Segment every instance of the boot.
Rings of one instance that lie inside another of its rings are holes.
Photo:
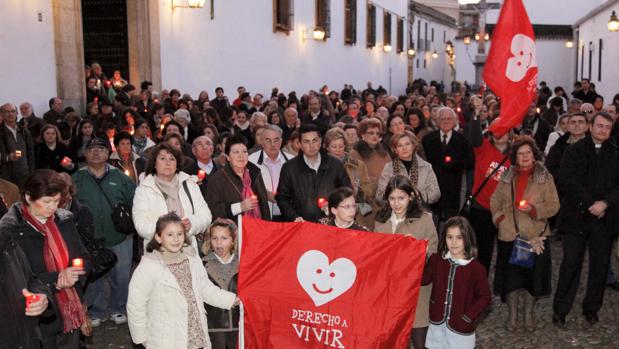
[[[524,290],[524,321],[525,329],[529,332],[535,331],[535,318],[534,307],[536,302],[536,298],[530,294],[527,290]]]
[[[519,291],[514,291],[506,295],[507,302],[508,308],[508,317],[506,325],[507,330],[511,332],[515,331],[517,327],[518,317],[518,309]]]

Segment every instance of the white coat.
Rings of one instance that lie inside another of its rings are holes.
[[[133,342],[138,343],[145,343],[147,349],[166,349],[187,348],[188,318],[187,302],[175,277],[166,265],[160,252],[154,251],[143,256],[130,281],[127,305],[128,324]],[[207,343],[206,349],[211,348],[208,332],[208,324],[203,303],[224,309],[230,309],[236,298],[235,294],[221,289],[213,284],[209,279],[206,271],[196,253],[191,247],[186,247],[185,252],[189,259],[193,288],[202,327]]]
[[[155,232],[156,223],[159,217],[168,213],[168,211],[163,194],[155,184],[155,179],[153,175],[147,175],[136,189],[134,197],[132,211],[134,224],[137,232],[144,240],[145,245],[152,239]],[[198,248],[195,235],[199,233],[203,233],[211,222],[212,216],[207,204],[203,197],[197,182],[198,180],[197,176],[192,176],[180,171],[177,175],[179,182],[179,198],[185,215],[191,223],[191,227],[187,235],[191,237],[192,245],[197,251]],[[193,202],[193,209],[190,201],[182,185],[185,180],[187,182],[189,191]]]

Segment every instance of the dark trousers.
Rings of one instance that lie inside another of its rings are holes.
[[[230,332],[209,332],[209,336],[211,341],[212,349],[236,349],[237,345],[238,337],[238,331],[232,331]]]
[[[571,310],[579,285],[584,255],[588,244],[589,258],[589,269],[586,292],[582,305],[583,312],[589,312],[598,313],[603,303],[603,299],[612,246],[613,234],[607,230],[602,220],[594,219],[587,230],[581,233],[565,233],[562,238],[564,255],[561,264],[558,283],[553,304],[553,309],[556,314],[565,315]]]
[[[491,211],[472,205],[470,211],[470,222],[475,231],[478,250],[477,260],[485,267],[487,275],[490,269],[495,241],[496,241],[498,230],[493,223]]]

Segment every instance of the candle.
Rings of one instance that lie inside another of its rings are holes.
[[[457,113],[460,113],[461,112],[461,108],[459,107],[456,108]]]
[[[72,162],[72,160],[68,157],[65,156],[62,160],[61,163],[61,165],[66,166],[70,165]]]
[[[125,170],[124,173],[125,175],[130,176],[130,171],[129,170]]]
[[[519,207],[522,208],[526,207],[528,204],[529,203],[525,200],[521,200],[519,203]]]
[[[199,171],[198,169],[197,175],[200,181],[203,181],[206,177],[207,176],[206,172],[200,169]]]
[[[83,259],[81,258],[76,258],[72,260],[72,263],[73,267],[80,269],[83,269]]]
[[[541,110],[538,106],[538,108],[536,108],[536,112],[538,115],[541,111]]]
[[[160,130],[163,131],[163,130],[165,126],[166,125],[162,123],[160,126]]]
[[[453,159],[449,156],[445,156],[444,161],[446,163],[450,163],[452,160]]]
[[[324,197],[320,197],[318,200],[318,206],[321,210],[327,203],[327,201]]]
[[[22,156],[22,152],[20,150],[16,150],[15,153],[16,157],[18,157],[18,158]]]
[[[257,200],[257,196],[256,195],[252,195],[251,197],[253,200]]]
[[[25,296],[26,300],[26,307],[29,307],[29,305],[36,302],[40,300],[40,296],[36,294],[30,294],[27,296]]]

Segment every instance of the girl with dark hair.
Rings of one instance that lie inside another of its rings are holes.
[[[90,139],[94,138],[94,125],[93,120],[85,119],[81,121],[77,135],[70,140],[69,147],[72,155],[71,158],[76,161],[78,167],[82,167],[85,163],[85,157],[86,145]]]
[[[385,203],[383,207],[376,215],[375,230],[377,232],[408,235],[417,239],[428,240],[427,257],[436,252],[438,239],[431,213],[427,212],[423,209],[422,202],[418,192],[414,187],[409,178],[401,175],[396,175],[388,182],[383,197]],[[413,327],[411,340],[415,349],[423,349],[429,324],[429,310],[431,286],[424,286],[420,288]]]
[[[343,187],[337,189],[330,194],[328,198],[328,216],[319,219],[320,224],[355,230],[368,231],[367,228],[355,222],[355,218],[357,211],[357,205],[355,199],[354,192],[349,188]]]
[[[425,287],[432,285],[430,313],[430,325],[425,346],[429,349],[462,348],[473,349],[475,345],[475,331],[476,321],[491,302],[491,297],[487,278],[483,266],[476,261],[476,252],[475,235],[471,226],[465,218],[457,216],[449,219],[445,222],[441,231],[438,252],[432,255],[426,264],[421,285]]]
[[[211,348],[208,333],[208,326],[203,302],[224,309],[230,309],[240,303],[235,294],[221,289],[213,284],[209,279],[196,250],[191,246],[186,231],[186,227],[182,219],[174,213],[168,213],[157,219],[152,239],[147,246],[147,252],[134,272],[129,285],[129,293],[127,305],[129,327],[133,342],[148,347],[175,348]]]
[[[51,287],[55,287],[54,296],[49,298],[52,311],[40,325],[42,340],[42,348],[79,348],[79,328],[88,321],[81,299],[87,273],[91,267],[88,253],[80,241],[71,213],[58,207],[61,197],[67,185],[57,172],[47,169],[36,171],[26,179],[22,196],[22,201],[13,205],[0,221],[0,231],[9,235],[23,251],[30,265],[34,278]],[[82,258],[82,267],[73,266],[75,258]]]
[[[237,229],[236,224],[231,220],[223,218],[217,218],[209,227],[207,231],[207,238],[202,247],[202,251],[205,255],[202,260],[211,282],[223,289],[233,293],[237,292],[239,261],[239,256],[235,252]],[[228,310],[220,309],[207,304],[206,307],[210,338],[213,349],[221,349],[236,348],[237,344],[239,320],[239,309]]]
[[[559,200],[553,177],[543,164],[542,155],[533,139],[527,136],[522,136],[513,143],[510,158],[512,165],[501,177],[495,191],[490,200],[490,207],[493,221],[498,229],[497,258],[494,282],[494,293],[506,296],[509,313],[507,323],[508,330],[513,331],[518,327],[518,314],[524,307],[524,327],[529,331],[535,331],[534,308],[537,297],[551,295],[551,263],[550,248],[545,248],[544,240],[550,233],[548,219],[554,216],[559,210]],[[527,241],[537,255],[532,268],[510,264],[509,260],[517,238]],[[520,300],[522,294],[524,305]]]

